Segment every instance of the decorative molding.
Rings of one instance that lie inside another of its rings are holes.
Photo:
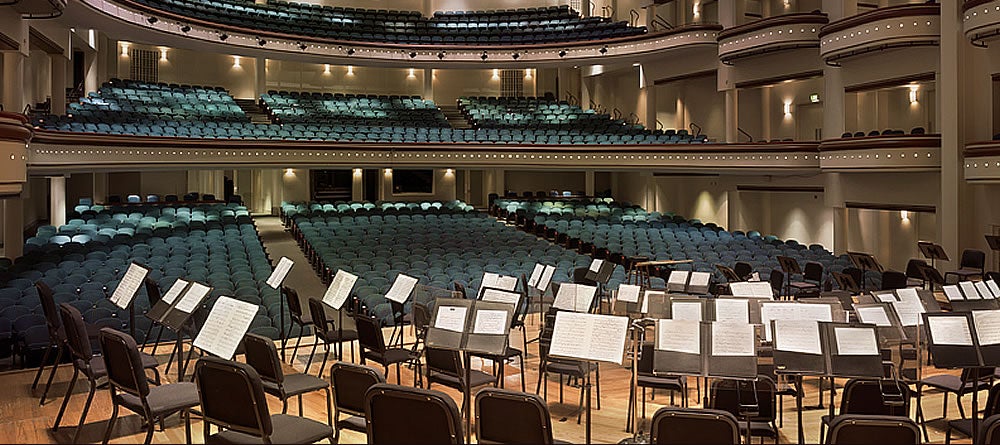
[[[977,45],[984,46],[989,42],[997,39],[1000,35],[1000,1],[994,0],[975,0],[965,2],[962,22],[964,35],[972,42]]]
[[[854,170],[931,171],[940,169],[940,154],[941,140],[940,135],[899,135],[833,139],[824,140],[820,144],[820,165],[823,170]]]
[[[797,13],[777,16],[726,29],[719,33],[719,57],[722,62],[730,62],[740,58],[797,48],[814,48],[819,47],[819,33],[821,28],[829,22],[826,14],[818,13]]]
[[[824,26],[820,33],[820,54],[828,64],[847,58],[866,53],[902,47],[917,46],[937,46],[940,39],[940,4],[915,4],[883,8],[849,17]]]

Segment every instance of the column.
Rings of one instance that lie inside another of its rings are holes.
[[[255,68],[255,97],[260,98],[267,90],[266,58],[261,57],[257,57],[254,64]]]
[[[734,67],[718,62],[718,91],[725,91],[725,143],[736,143],[739,139],[738,100],[738,91],[732,79]],[[725,28],[738,26],[743,4],[742,0],[719,0],[718,5],[719,23]],[[695,21],[701,21],[701,17],[695,17]]]
[[[66,111],[67,65],[67,58],[60,54],[50,54],[51,66],[51,113],[57,115],[64,115]]]
[[[763,86],[761,89],[761,134],[757,135],[753,135],[756,140],[769,140],[772,138],[771,127],[771,117],[774,110],[772,110],[772,86]]]
[[[971,243],[969,239],[962,240],[962,233],[971,234],[965,230],[971,215],[965,203],[967,196],[964,180],[964,161],[963,157],[964,141],[962,125],[964,121],[962,101],[965,92],[961,85],[964,73],[966,53],[969,44],[963,33],[960,17],[962,13],[961,6],[958,2],[941,2],[941,30],[939,70],[935,80],[937,99],[938,121],[941,134],[941,194],[937,217],[939,242],[954,261],[959,258],[963,247],[967,247]],[[938,264],[939,269],[944,270],[955,267],[947,264]],[[976,239],[981,238],[981,233],[975,232]]]
[[[590,17],[591,15],[592,0],[581,0],[580,5],[581,11],[579,11],[583,17]]]
[[[24,73],[26,61],[26,57],[21,52],[15,51],[7,51],[3,53],[3,93],[2,102],[5,111],[16,112],[21,112],[26,104],[24,97]]]
[[[588,196],[595,196],[595,173],[592,169],[585,172],[585,194]]]
[[[359,168],[354,168],[352,171],[352,201],[362,201],[363,199],[364,186],[363,175],[363,169]]]
[[[640,94],[644,99],[644,109],[642,110],[641,123],[648,129],[655,130],[657,126],[656,88],[652,78],[651,80],[649,74],[645,65],[640,65],[639,69],[640,83]]]
[[[94,172],[92,175],[93,179],[92,192],[92,198],[96,204],[96,202],[104,202],[107,196],[108,180],[108,174],[101,172]]]
[[[725,90],[725,137],[727,143],[737,143],[739,139],[738,106],[738,90],[733,88]]]
[[[434,69],[427,68],[423,70],[423,98],[433,100],[434,96],[433,80],[434,78]]]
[[[3,228],[4,256],[12,259],[22,256],[24,240],[23,201],[20,196],[9,198],[3,200],[4,220]]]
[[[86,50],[84,54],[85,77],[84,84],[84,95],[91,92],[95,92],[99,89],[100,83],[98,72],[98,53],[95,51]]]
[[[463,202],[471,204],[471,170],[467,169],[463,170],[462,179],[463,177],[461,192],[461,198]]]
[[[54,176],[49,178],[49,207],[50,225],[58,227],[66,224],[66,176]]]
[[[824,96],[821,98],[823,102],[823,138],[830,138],[839,137],[846,130],[845,99],[844,83],[842,75],[842,68],[825,65],[823,70],[824,90]]]

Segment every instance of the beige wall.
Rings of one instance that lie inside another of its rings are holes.
[[[535,192],[540,191],[550,192],[551,190],[579,192],[585,190],[585,172],[579,171],[525,171],[505,170],[505,188],[510,191],[515,192],[520,196],[525,191]]]
[[[159,82],[196,85],[221,86],[227,89],[235,98],[254,98],[256,89],[254,59],[244,57],[240,58],[239,67],[234,66],[234,56],[223,54],[168,48],[165,60],[161,58],[158,62]],[[116,48],[117,72],[111,75],[124,79],[130,78],[130,57],[121,55],[122,45],[120,41]],[[159,51],[161,47],[129,43],[129,48]]]
[[[325,65],[275,60],[268,59],[266,72],[267,76],[266,90],[336,92],[365,94],[423,95],[423,69],[414,69],[412,78],[408,68],[351,67],[353,74],[348,74],[348,66],[330,65],[328,73]]]
[[[499,78],[493,78],[493,70],[434,70],[434,77],[433,82],[435,103],[439,105],[454,106],[458,98],[462,96],[500,96],[501,82]]]
[[[702,127],[704,133],[712,140],[724,140],[725,132],[725,117],[724,94],[716,90],[716,81],[714,75],[701,77],[662,84],[655,87],[657,120],[663,125],[663,129],[688,129],[690,123],[695,123]]]

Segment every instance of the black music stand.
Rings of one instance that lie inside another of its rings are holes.
[[[918,241],[918,248],[924,257],[931,260],[931,267],[936,267],[936,260],[950,261],[943,247],[935,243],[924,241]],[[1000,246],[996,249],[1000,250]]]
[[[880,273],[884,271],[884,269],[874,256],[870,254],[861,252],[847,252],[853,264],[862,271],[862,276],[861,283],[859,283],[861,292],[865,293],[866,274],[869,269]]]
[[[945,280],[939,271],[934,267],[925,263],[918,263],[917,267],[925,282],[929,283],[931,292],[935,283],[942,287],[945,283]]]
[[[1000,236],[996,235],[985,235],[985,238],[991,250],[995,252],[1000,252]],[[1000,270],[1000,256],[998,256],[998,265],[997,269]]]

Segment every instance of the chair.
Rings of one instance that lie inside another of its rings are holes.
[[[308,327],[313,325],[312,320],[304,318],[300,300],[297,291],[287,286],[282,286],[282,290],[286,298],[292,326],[298,325],[300,329],[292,353],[289,363],[293,363],[304,331]]]
[[[652,419],[650,427],[650,443],[665,445],[694,445],[698,444],[713,445],[737,445],[741,444],[740,429],[736,417],[732,414],[725,411],[710,409],[664,407],[657,410]]]
[[[354,341],[358,339],[358,333],[353,330],[349,330],[335,327],[332,321],[327,319],[323,302],[315,298],[310,298],[308,301],[310,312],[315,330],[314,334],[318,340],[322,341],[324,345],[324,358],[317,377],[321,377],[327,360],[329,355],[331,344],[337,344],[338,348],[336,356],[338,360],[342,360],[343,345],[344,341],[350,343],[351,351],[351,360],[354,361]],[[308,373],[318,342],[313,345],[305,370]]]
[[[908,284],[908,279],[905,273],[891,270],[882,271],[881,284],[881,290],[891,290],[905,288]]]
[[[753,266],[746,262],[741,261],[734,264],[733,270],[741,279],[742,282],[750,278],[753,273]]]
[[[897,386],[893,380],[873,380],[851,379],[845,384],[838,414],[833,417],[834,420],[841,416],[862,414],[863,415],[900,416],[907,417],[909,412],[911,394],[909,386],[901,384]],[[901,404],[886,403],[883,393],[884,385],[894,385],[900,392]],[[829,414],[821,417],[820,440],[824,440],[826,427],[831,421]]]
[[[836,418],[831,424],[827,442],[831,445],[849,445],[874,444],[887,445],[920,444],[920,434],[917,426],[911,419],[901,416],[855,415],[844,415]]]
[[[303,373],[285,375],[274,343],[271,339],[255,334],[249,333],[244,336],[244,346],[246,362],[251,365],[261,378],[264,392],[280,399],[283,405],[282,410],[283,415],[287,413],[289,398],[297,396],[298,400],[299,415],[303,416],[303,406],[302,395],[311,392],[323,390],[326,394],[328,424],[332,425],[331,392],[328,383],[323,379]]]
[[[728,412],[741,419],[739,425],[741,433],[750,437],[755,436],[773,438],[777,443],[779,436],[776,421],[776,386],[773,380],[766,376],[759,376],[752,382],[742,382],[734,380],[716,380],[712,384],[709,408]],[[758,405],[756,412],[748,414],[742,412],[741,405],[744,400],[756,400]]]
[[[147,429],[144,444],[150,444],[156,422],[176,412],[180,412],[185,422],[186,443],[191,444],[190,417],[190,409],[199,406],[199,400],[196,384],[189,382],[182,382],[158,386],[150,388],[143,367],[141,354],[134,339],[127,334],[104,327],[100,332],[100,340],[106,368],[113,408],[102,443],[107,444],[118,417],[119,407],[124,407],[140,415],[146,423]]]
[[[494,388],[484,388],[475,395],[476,431],[477,443],[490,444],[534,444],[549,445],[555,443],[552,434],[551,418],[546,404],[541,398],[534,394]]]
[[[1000,414],[995,414],[986,418],[985,418],[980,426],[980,439],[977,443],[984,445],[1000,445]]]
[[[365,396],[368,389],[376,384],[385,383],[385,376],[374,368],[343,362],[338,362],[331,365],[330,376],[334,402],[334,412],[333,416],[335,432],[334,441],[337,442],[339,438],[339,433],[342,428],[367,434],[367,420],[365,413]],[[340,419],[341,412],[351,415],[345,419]]]
[[[973,381],[973,368],[964,368],[959,376],[948,374],[940,374],[926,377],[916,383],[917,396],[917,415],[922,425],[926,425],[922,409],[922,395],[924,385],[944,392],[942,407],[942,417],[947,419],[947,402],[948,394],[955,394],[958,407],[962,418],[966,417],[961,401],[961,396],[977,391],[989,389],[991,380],[994,376],[995,368],[990,367],[978,368],[979,381]],[[923,427],[927,436],[926,426]]]
[[[989,394],[982,415],[985,419],[995,415],[1000,414],[1000,384],[996,384],[990,388]],[[972,419],[957,419],[948,421],[946,432],[946,444],[951,442],[952,431],[955,430],[971,438],[972,436]],[[982,432],[986,427],[985,423],[979,426]]]
[[[651,388],[655,392],[656,388],[670,391],[671,405],[674,405],[674,391],[682,393],[682,406],[687,408],[687,387],[686,378],[682,376],[675,376],[655,375],[653,372],[653,363],[654,347],[652,343],[647,343],[642,345],[641,351],[637,363],[637,386],[642,389],[642,418],[646,418],[646,388]]]
[[[496,385],[496,380],[493,375],[479,370],[469,370],[469,381],[466,380],[466,372],[459,351],[438,349],[431,347],[425,347],[424,354],[426,370],[427,388],[431,389],[433,382],[455,389],[460,392],[471,391],[476,388],[491,384]],[[462,413],[466,409],[463,398]]]
[[[418,356],[413,351],[400,347],[388,348],[385,343],[383,333],[375,317],[359,314],[355,318],[355,323],[357,330],[357,337],[359,344],[361,364],[365,365],[367,360],[371,360],[383,366],[387,375],[389,366],[395,364],[397,372],[397,384],[401,383],[401,363],[414,363],[418,367],[418,371],[414,374],[415,385],[419,370]]]
[[[380,383],[369,388],[365,397],[365,415],[368,420],[368,443],[389,445],[402,444],[424,445],[443,444],[464,445],[464,437],[461,414],[450,396],[430,389],[412,388]]]
[[[984,273],[986,253],[976,249],[965,249],[962,254],[959,269],[945,273],[945,280],[947,281],[948,276],[952,275],[956,276],[957,281],[963,281],[970,280],[974,277],[982,278]]]
[[[926,284],[924,275],[921,271],[921,265],[927,265],[924,260],[915,258],[908,260],[905,271],[907,287],[916,286],[922,287]]]

